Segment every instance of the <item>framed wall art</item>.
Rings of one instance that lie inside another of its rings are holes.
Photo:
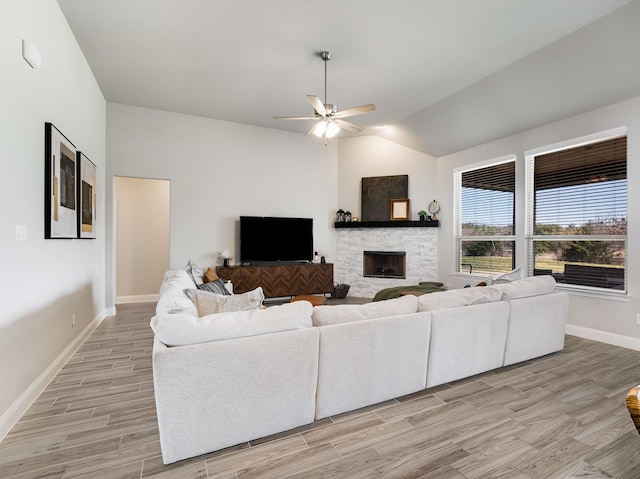
[[[389,221],[390,217],[390,200],[397,198],[408,198],[408,175],[396,175],[394,176],[370,177],[363,177],[361,181],[361,221]]]
[[[77,190],[78,204],[77,213],[77,221],[78,237],[84,239],[96,239],[96,233],[97,185],[97,166],[92,162],[81,152],[77,152],[78,173]]]
[[[390,220],[409,220],[409,199],[390,199]]]
[[[45,123],[45,239],[77,238],[77,188],[76,184],[77,178],[77,166],[76,149],[73,143],[51,123]]]

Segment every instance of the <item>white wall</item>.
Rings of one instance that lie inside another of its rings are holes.
[[[116,281],[116,303],[126,303],[142,301],[151,301],[156,298],[166,270],[169,266],[170,250],[170,181],[165,180],[123,177],[114,177],[115,207],[114,215],[116,226],[116,262],[117,266]]]
[[[43,373],[95,318],[105,316],[104,283],[104,219],[105,129],[106,103],[86,62],[55,0],[16,0],[0,2],[0,154],[3,170],[0,180],[0,202],[3,206],[0,227],[0,299],[0,437],[29,399],[28,390],[37,381],[44,381]],[[44,240],[44,122],[51,122],[97,165],[98,183],[97,240]],[[21,42],[23,38],[33,43],[42,54],[42,69],[33,70],[21,57]],[[15,242],[15,225],[27,225],[27,241]],[[73,329],[71,318],[75,313],[76,325]]]
[[[438,271],[439,278],[446,278],[455,269],[455,257],[453,229],[453,172],[456,168],[511,154],[517,154],[516,173],[517,177],[516,190],[516,228],[520,245],[524,244],[524,151],[626,125],[628,129],[628,161],[627,165],[628,179],[628,258],[627,277],[628,297],[626,301],[619,301],[572,295],[570,300],[569,323],[578,328],[588,328],[610,333],[611,339],[618,335],[640,339],[640,325],[636,325],[636,314],[640,312],[640,241],[640,211],[634,205],[640,204],[640,164],[637,160],[640,156],[640,97],[639,97],[544,126],[437,159],[437,174],[442,211],[438,245],[440,259]],[[525,260],[524,252],[521,247],[517,254],[517,264],[523,264]]]
[[[436,159],[430,156],[376,136],[365,136],[363,137],[345,138],[340,140],[338,145],[339,165],[338,182],[339,180],[338,203],[340,208],[351,211],[353,215],[360,216],[361,210],[361,177],[367,177],[400,175],[409,174],[409,193],[411,216],[412,221],[418,219],[417,212],[421,210],[427,210],[427,206],[436,196],[437,189],[436,176]]]
[[[330,141],[326,147],[322,141],[301,134],[118,104],[108,103],[107,108],[107,151],[108,155],[107,190],[111,192],[113,175],[167,179],[171,179],[171,267],[182,268],[190,258],[203,267],[217,265],[217,254],[226,247],[238,254],[238,223],[240,215],[310,217],[314,219],[314,243],[316,250],[327,251],[329,263],[335,256],[335,234],[332,224],[337,206],[338,163],[336,141]],[[107,298],[112,298],[113,271],[107,267]],[[111,255],[112,245],[107,244],[107,254]],[[108,244],[112,233],[108,223]],[[113,264],[110,256],[106,263]]]

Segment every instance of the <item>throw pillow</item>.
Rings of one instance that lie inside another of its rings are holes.
[[[186,268],[187,273],[191,276],[196,286],[203,283],[203,277],[204,273],[201,268],[194,263],[190,260],[188,261]]]
[[[212,268],[208,268],[203,277],[204,283],[208,283],[213,282],[220,279],[219,278],[219,277]]]
[[[205,282],[201,285],[197,285],[197,289],[207,291],[221,295],[225,295],[230,296],[231,294],[227,289],[223,281],[219,278],[211,282]]]
[[[186,289],[185,294],[193,301],[197,308],[199,317],[207,315],[228,312],[248,311],[260,308],[264,299],[263,289],[259,287],[246,293],[234,295],[224,295],[197,289]]]
[[[507,273],[495,275],[491,278],[494,284],[503,284],[522,279],[523,277],[522,266],[519,266]]]

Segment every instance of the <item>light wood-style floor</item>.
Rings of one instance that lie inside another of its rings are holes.
[[[565,351],[331,418],[300,429],[166,466],[162,464],[154,403],[151,364],[152,334],[148,324],[155,305],[119,305],[117,316],[103,321],[0,445],[0,478],[209,478],[232,479],[263,478],[520,478],[611,477],[640,479],[640,438],[625,408],[625,393],[640,382],[640,352],[568,336]]]

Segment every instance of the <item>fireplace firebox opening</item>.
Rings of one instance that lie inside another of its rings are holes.
[[[364,251],[363,262],[363,276],[368,277],[406,279],[406,252],[402,251]]]

